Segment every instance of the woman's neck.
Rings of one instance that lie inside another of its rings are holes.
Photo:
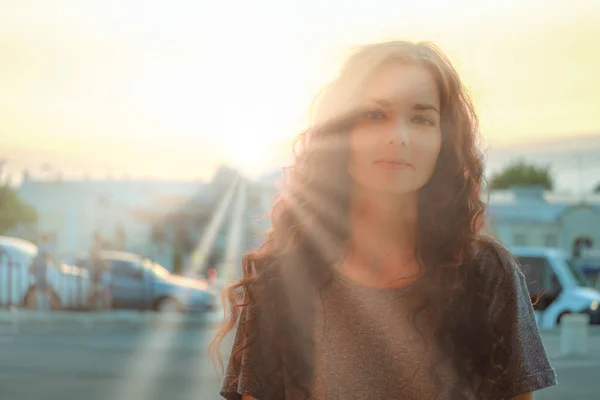
[[[349,255],[352,266],[346,267],[361,269],[363,273],[378,277],[384,280],[406,276],[418,271],[418,267],[414,260],[414,252],[416,243],[417,221],[417,197],[416,193],[405,195],[375,193],[360,188],[354,190],[352,205],[350,211],[350,226],[351,236],[349,246]]]

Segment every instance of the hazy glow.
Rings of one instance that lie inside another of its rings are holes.
[[[206,262],[210,251],[215,245],[218,234],[226,220],[228,210],[232,202],[237,201],[238,198],[242,197],[238,188],[242,184],[239,178],[233,182],[224,196],[213,214],[209,223],[201,239],[190,256],[190,263],[186,268],[186,275],[193,277],[205,272]],[[236,239],[229,235],[228,238],[228,245],[231,245]],[[241,220],[241,215],[235,214],[233,220]],[[217,266],[209,266],[213,268]]]
[[[137,352],[132,355],[127,370],[130,376],[119,384],[111,388],[115,392],[108,398],[141,400],[148,398],[155,390],[155,386],[158,382],[157,378],[164,373],[164,369],[169,367],[166,364],[168,351],[171,350],[177,338],[178,331],[186,328],[182,326],[184,316],[166,312],[157,315],[154,321],[159,327],[150,328],[141,339],[141,343]],[[237,179],[230,186],[218,207],[217,211],[213,215],[205,233],[192,254],[191,268],[187,271],[192,275],[201,271],[205,264],[205,257],[209,249],[214,247],[218,232],[225,221],[225,215],[230,203],[241,196],[240,191],[236,189],[241,185]],[[240,221],[243,216],[241,213],[236,213],[233,218]],[[140,380],[149,379],[145,384],[140,385]],[[231,234],[228,242],[236,240]],[[164,327],[168,327],[166,332],[161,331]],[[166,348],[160,348],[166,343]],[[238,253],[234,257],[241,257]]]
[[[523,141],[600,132],[599,81],[600,57],[595,40],[600,36],[600,2],[572,0],[566,9],[562,0],[507,1],[492,3],[476,1],[431,1],[424,3],[385,1],[356,5],[338,0],[323,2],[312,0],[291,4],[262,0],[249,3],[237,0],[210,3],[119,0],[21,1],[0,0],[0,127],[0,156],[8,157],[11,169],[36,168],[48,161],[66,175],[79,176],[84,172],[102,176],[107,174],[182,179],[208,177],[218,162],[232,161],[253,175],[281,164],[292,136],[303,127],[308,104],[319,87],[329,78],[349,45],[375,40],[401,38],[434,40],[450,55],[473,94],[482,119],[482,128],[489,142]]]

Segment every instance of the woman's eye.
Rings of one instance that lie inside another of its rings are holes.
[[[413,122],[423,125],[435,125],[434,121],[431,119],[427,117],[422,116],[418,116],[413,118]]]
[[[364,118],[374,120],[382,120],[386,118],[386,116],[384,112],[380,110],[369,110],[364,113]]]

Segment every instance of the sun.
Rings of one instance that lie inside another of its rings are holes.
[[[268,171],[271,163],[271,152],[273,145],[267,138],[256,135],[239,135],[228,139],[226,145],[227,163],[238,169],[243,173],[252,176],[257,176]]]

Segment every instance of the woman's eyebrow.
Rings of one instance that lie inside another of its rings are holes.
[[[439,114],[440,114],[439,108],[434,105],[435,104],[425,103],[418,103],[413,105],[413,110],[423,111],[427,111],[429,110],[434,111]],[[386,99],[385,99],[374,98],[370,100],[372,101],[379,106],[383,107],[385,108],[390,107],[393,105],[391,101]]]
[[[434,111],[439,114],[440,114],[440,112],[436,106],[432,104],[416,104],[413,106],[413,110],[425,111],[430,110]]]
[[[379,106],[384,107],[390,107],[392,106],[392,102],[386,99],[382,99],[374,98],[370,100]]]

